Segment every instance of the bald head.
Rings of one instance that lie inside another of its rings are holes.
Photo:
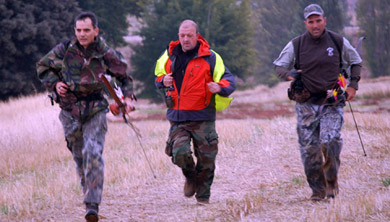
[[[196,47],[198,35],[198,29],[197,25],[194,21],[190,20],[184,20],[180,25],[178,34],[180,43],[184,52],[194,49]]]
[[[180,29],[183,27],[184,28],[188,28],[190,27],[195,28],[197,34],[198,32],[198,27],[196,23],[194,21],[190,20],[186,20],[182,21],[179,27],[179,31],[180,33]]]

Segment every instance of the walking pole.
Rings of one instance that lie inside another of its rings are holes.
[[[351,112],[355,125],[360,141],[364,154],[364,156],[367,156],[366,152],[365,151],[365,150],[360,134],[357,124],[356,120],[355,119],[354,113],[351,105],[349,101],[348,100],[349,107],[351,111]]]
[[[150,169],[152,173],[154,178],[156,179],[156,176],[151,165],[149,160],[147,156],[144,148],[141,141],[141,137],[142,137],[138,128],[136,128],[129,120],[128,122],[126,118],[125,120],[126,124],[128,124],[133,130],[137,138],[144,155],[146,159]]]
[[[131,127],[135,134],[142,150],[150,169],[152,173],[154,178],[156,179],[156,176],[151,165],[141,141],[141,137],[140,130],[133,125],[128,119],[126,116],[125,104],[124,103],[118,96],[117,93],[114,88],[113,88],[104,74],[102,74],[101,77],[105,86],[109,93],[113,98],[121,110],[123,119],[124,119],[125,123],[126,124],[130,127]]]
[[[364,147],[360,134],[354,114],[352,107],[349,101],[348,102],[351,112],[355,125],[360,141],[364,154],[364,156],[367,156],[365,151]],[[367,39],[364,37],[360,37],[357,44],[356,50],[359,54],[360,56],[361,45],[364,39]]]

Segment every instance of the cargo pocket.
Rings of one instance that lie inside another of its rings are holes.
[[[172,155],[173,146],[173,142],[171,138],[172,137],[169,137],[166,143],[165,152],[167,155],[171,157]]]
[[[174,124],[176,123],[170,121],[171,126],[169,130],[169,133],[168,138],[166,142],[165,153],[170,157],[172,157],[173,153],[174,138],[178,136],[177,135],[180,131],[179,127],[178,129],[178,124]]]
[[[205,137],[206,141],[205,140],[204,146],[202,146],[200,150],[199,150],[203,157],[211,158],[209,160],[214,160],[218,152],[218,134],[217,134],[214,129],[213,131],[209,132],[207,136]],[[206,161],[206,159],[202,160],[205,161]]]
[[[217,145],[218,143],[218,134],[214,131],[210,132],[206,137],[206,139],[208,143],[210,146]]]

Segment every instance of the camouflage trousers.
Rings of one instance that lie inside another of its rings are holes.
[[[324,197],[328,190],[333,190],[336,194],[338,191],[338,187],[337,176],[340,165],[340,154],[343,142],[342,141],[340,132],[344,122],[344,113],[343,109],[344,103],[340,103],[332,106],[324,105],[316,105],[309,103],[296,103],[297,121],[297,130],[299,139],[298,139],[301,157],[308,183],[314,194]]]
[[[66,141],[68,149],[71,151],[73,158],[76,164],[76,168],[84,193],[84,203],[91,203],[100,204],[102,196],[104,176],[104,161],[102,157],[103,150],[107,128],[106,112],[104,111],[99,112],[86,122],[81,122],[72,116],[70,112],[62,110],[60,113],[59,118],[63,126]]]
[[[215,161],[218,150],[218,136],[215,129],[215,121],[201,121],[197,122],[170,122],[171,125],[166,148],[166,154],[172,157],[172,162],[181,168],[185,177],[196,181],[196,199],[209,199],[210,195],[210,190],[214,177],[215,165]],[[197,159],[196,166],[195,164],[191,149],[191,139],[193,144],[194,154]]]

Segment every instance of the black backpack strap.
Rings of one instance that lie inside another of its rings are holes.
[[[340,47],[335,38],[331,32],[327,31],[327,32],[335,45],[339,53],[340,62],[339,66],[341,71],[343,65],[342,64],[342,53]]]
[[[295,51],[295,61],[294,68],[297,70],[299,70],[300,66],[299,68],[300,56],[300,50],[301,40],[302,36],[300,36],[298,37],[297,50],[293,50]]]

